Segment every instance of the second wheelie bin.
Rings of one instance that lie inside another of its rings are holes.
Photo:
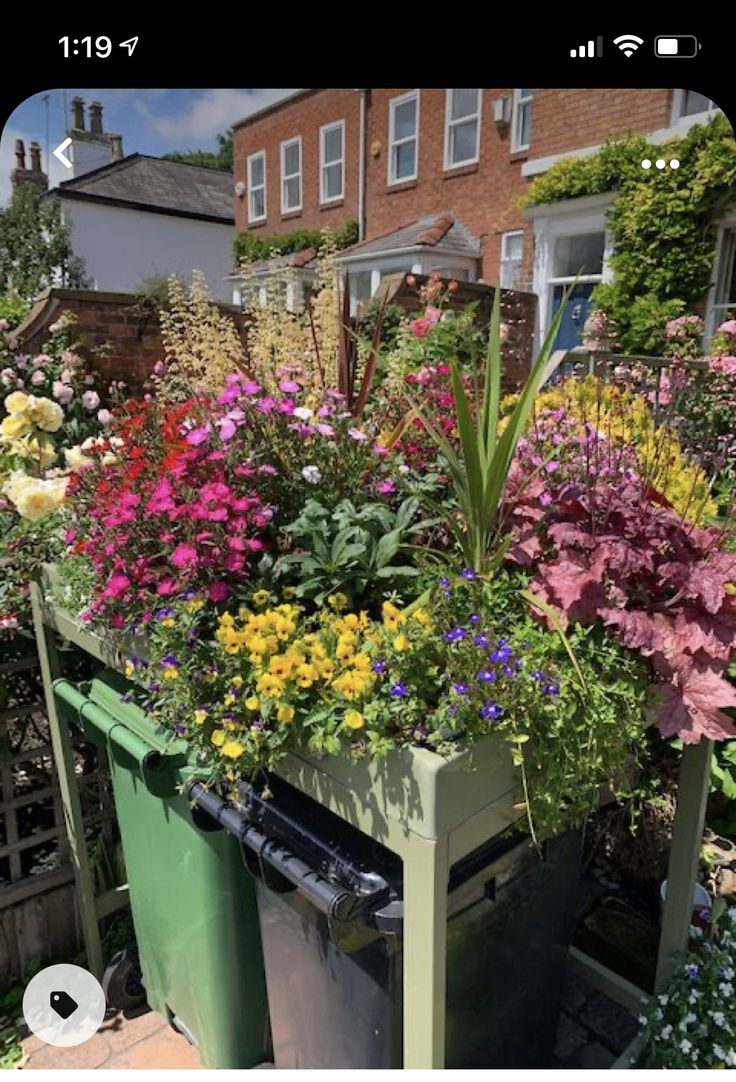
[[[261,944],[253,881],[245,868],[237,841],[225,832],[213,829],[209,817],[197,817],[182,787],[191,778],[192,768],[185,743],[158,733],[146,714],[133,702],[120,700],[132,687],[118,673],[104,671],[84,691],[64,679],[53,685],[58,709],[70,723],[80,726],[91,741],[107,745],[116,811],[128,880],[130,903],[147,1003],[196,1044],[204,1068],[250,1068],[268,1059],[268,1024]]]

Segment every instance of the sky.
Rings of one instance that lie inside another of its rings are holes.
[[[65,137],[70,121],[70,101],[76,94],[88,102],[96,100],[103,104],[103,130],[123,135],[123,154],[138,152],[158,156],[168,152],[200,149],[217,150],[217,133],[225,132],[232,123],[294,92],[289,89],[112,89],[66,88],[36,94],[23,101],[9,117],[0,137],[0,204],[5,203],[10,195],[9,175],[15,164],[14,147],[16,139],[24,139],[28,157],[28,144],[35,139],[42,146],[42,163],[46,169],[47,125],[47,107],[43,99],[48,92],[49,174],[51,188],[69,178],[68,170],[50,153]]]

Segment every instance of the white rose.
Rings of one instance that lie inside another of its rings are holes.
[[[312,416],[312,410],[307,407],[302,406],[294,409],[293,415],[299,419],[304,421],[308,421]]]

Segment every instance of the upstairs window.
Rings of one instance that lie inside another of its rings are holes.
[[[248,222],[253,223],[265,220],[267,212],[266,195],[266,165],[265,150],[249,156],[247,160],[248,208]]]
[[[515,152],[528,149],[530,145],[531,129],[531,117],[534,89],[515,89],[513,95],[512,134],[511,151]]]
[[[344,119],[324,126],[320,130],[320,202],[325,203],[342,199],[344,195]]]
[[[301,137],[297,137],[281,143],[281,208],[282,214],[301,210],[302,204],[301,149]]]
[[[477,162],[479,157],[480,107],[481,97],[481,89],[448,89],[446,99],[445,165],[446,169]]]
[[[718,108],[713,101],[697,91],[681,89],[674,91],[673,104],[673,123],[684,117],[714,112]]]
[[[389,168],[388,183],[392,184],[417,179],[418,145],[419,95],[418,91],[413,91],[390,100],[389,106]]]

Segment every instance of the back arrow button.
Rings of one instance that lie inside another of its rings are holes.
[[[67,168],[72,168],[72,162],[67,158],[63,152],[70,146],[72,140],[69,136],[57,146],[53,151],[54,156]]]

